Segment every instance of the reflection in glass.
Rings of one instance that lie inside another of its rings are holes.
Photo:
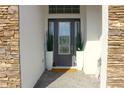
[[[59,22],[59,32],[58,37],[59,35],[58,39],[58,43],[59,41],[58,46],[59,46],[58,50],[59,54],[70,54],[70,22]]]

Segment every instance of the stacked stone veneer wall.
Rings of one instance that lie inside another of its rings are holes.
[[[124,87],[124,6],[109,6],[109,29],[108,44],[108,58],[107,73],[107,87]]]
[[[0,87],[10,87],[8,88],[15,87],[20,87],[20,74],[19,53],[19,23],[18,10],[18,6],[6,6],[8,5],[2,6],[0,4]]]

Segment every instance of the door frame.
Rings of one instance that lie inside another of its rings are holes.
[[[69,21],[70,20],[70,21],[76,21],[76,20],[80,22],[80,29],[81,29],[81,18],[48,18],[48,21],[47,22],[48,22],[48,30],[49,30],[49,23],[50,21],[53,21],[53,22],[57,20],[66,22],[65,21]],[[66,69],[66,68],[76,68],[77,69],[77,65],[74,66],[53,66],[53,68],[65,68]],[[54,62],[54,41],[53,41],[53,62]],[[75,56],[76,56],[76,49],[74,50],[75,51]],[[75,43],[76,43],[76,39],[75,39]],[[75,30],[74,30],[74,33],[75,33]],[[75,29],[75,28],[74,28]],[[76,46],[75,46],[76,47]]]

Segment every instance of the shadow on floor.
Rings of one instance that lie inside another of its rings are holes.
[[[41,76],[40,78],[35,85],[34,88],[45,88],[53,82],[60,77],[69,70],[63,72],[59,72],[49,71],[46,70]]]

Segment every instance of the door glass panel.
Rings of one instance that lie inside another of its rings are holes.
[[[58,40],[58,53],[61,54],[70,54],[70,22],[59,22],[59,27]]]

